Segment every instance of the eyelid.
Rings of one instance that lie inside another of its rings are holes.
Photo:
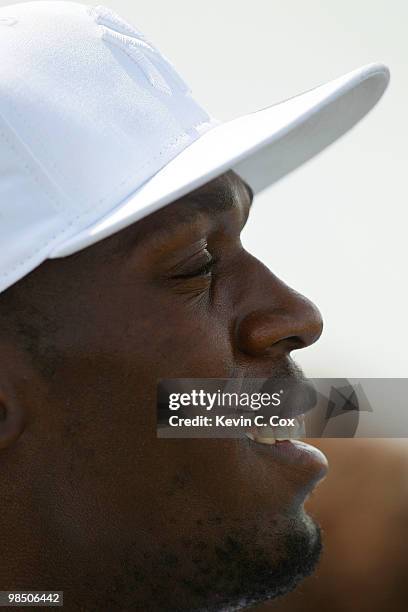
[[[207,256],[206,260],[202,259],[198,261],[188,269],[181,269],[180,273],[172,275],[172,279],[187,279],[196,277],[201,276],[206,276],[203,273],[207,267],[212,268],[216,261],[214,257],[207,251],[206,256]]]
[[[193,247],[196,246],[196,250],[191,253],[191,247],[189,248],[190,252],[186,257],[181,253],[177,255],[177,259],[175,253],[173,257],[176,262],[172,265],[167,268],[166,272],[168,276],[172,276],[173,274],[177,274],[179,270],[183,270],[188,265],[190,261],[199,258],[200,254],[207,254],[209,257],[210,255],[207,250],[208,246],[206,240],[200,240],[196,245],[192,245]]]
[[[204,277],[211,273],[212,269],[216,263],[216,259],[212,256],[208,261],[195,270],[182,274],[172,277],[178,279],[187,279],[197,277]],[[208,272],[204,273],[207,269],[208,267]]]
[[[167,277],[172,279],[193,277],[204,267],[212,261],[212,256],[208,249],[208,242],[204,238],[191,246],[190,249],[195,247],[194,251],[183,258],[180,257],[176,264],[167,269]]]

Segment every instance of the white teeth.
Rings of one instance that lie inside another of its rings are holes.
[[[246,431],[246,436],[253,441],[259,442],[264,444],[273,445],[277,442],[276,441],[273,437],[263,438],[253,433],[247,432]]]
[[[276,441],[273,437],[265,438],[258,436],[257,436],[252,433],[246,432],[246,436],[253,441],[264,444],[269,445],[275,445]]]
[[[268,445],[274,445],[278,441],[296,439],[305,435],[304,417],[300,414],[300,418],[295,419],[296,427],[285,427],[281,426],[275,427],[259,427],[251,431],[246,433],[247,437],[256,442]]]
[[[298,423],[296,427],[279,427],[273,428],[271,432],[268,431],[267,435],[272,435],[277,440],[286,440],[296,436],[299,428]]]

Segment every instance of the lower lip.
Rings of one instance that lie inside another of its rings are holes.
[[[315,473],[316,479],[321,479],[327,474],[328,468],[328,462],[326,457],[318,448],[299,440],[278,440],[272,444],[262,442],[258,442],[255,438],[248,436],[254,446],[261,448],[273,458],[280,462],[294,466],[302,467]]]

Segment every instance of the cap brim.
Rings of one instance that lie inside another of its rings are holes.
[[[255,194],[269,186],[317,154],[355,125],[380,99],[389,81],[389,72],[387,67],[381,64],[370,64],[300,95],[259,111],[216,126],[196,140],[141,187],[96,223],[67,240],[53,250],[49,257],[54,258],[67,256],[93,244],[119,231],[143,217],[176,200],[230,169],[234,170],[250,185]]]

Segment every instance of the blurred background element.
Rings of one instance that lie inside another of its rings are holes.
[[[318,488],[307,504],[309,512],[319,521],[324,533],[324,550],[320,564],[315,574],[303,582],[294,592],[279,600],[252,608],[254,612],[405,612],[408,608],[408,440],[385,441],[380,439],[333,440],[320,440],[313,442],[326,453],[331,467],[329,476]]]

